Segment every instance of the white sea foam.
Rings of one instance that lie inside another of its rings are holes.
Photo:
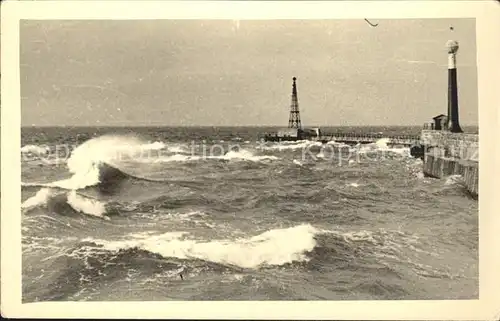
[[[265,155],[255,155],[251,152],[247,150],[242,149],[238,151],[230,151],[221,157],[225,159],[239,159],[252,161],[259,162],[257,161],[268,160],[276,160],[279,158],[275,156]]]
[[[423,179],[425,178],[425,174],[421,171],[417,171],[416,173],[415,171],[415,177],[419,179]]]
[[[346,147],[350,146],[346,144],[341,142],[336,142],[335,140],[331,140],[326,143],[326,145],[333,145],[335,147],[341,147],[348,146]]]
[[[172,213],[169,215],[174,216],[175,216],[182,220],[188,220],[192,217],[203,217],[207,216],[207,214],[203,212],[199,211],[189,211],[191,212],[181,213]]]
[[[23,202],[22,209],[28,210],[34,207],[46,205],[50,198],[64,193],[57,188],[60,188],[71,191],[66,193],[66,201],[75,211],[84,213],[90,215],[99,216],[107,219],[104,215],[106,211],[105,207],[105,203],[83,197],[73,191],[100,183],[100,176],[101,166],[105,163],[112,164],[122,159],[124,155],[131,157],[142,153],[146,150],[157,150],[165,148],[165,144],[160,142],[146,143],[134,137],[108,136],[103,136],[88,141],[76,148],[72,153],[66,164],[71,174],[74,174],[70,178],[48,183],[22,183],[22,186],[34,186],[42,188],[32,197]]]
[[[375,237],[374,232],[365,230],[362,230],[358,231],[341,232],[335,231],[328,231],[332,234],[334,234],[341,237],[347,242],[362,242],[360,241],[366,242],[377,243],[377,241]]]
[[[106,211],[106,204],[97,200],[88,198],[78,195],[75,191],[65,192],[48,188],[42,188],[33,196],[24,201],[21,205],[21,209],[26,212],[31,210],[36,207],[45,207],[52,198],[62,196],[65,196],[60,200],[65,202],[69,205],[77,212],[89,215],[100,217],[104,219],[110,219],[105,215]]]
[[[354,147],[361,153],[381,150],[385,151],[389,150],[389,148],[387,144],[390,140],[387,138],[382,138],[373,143],[365,144],[358,144]]]
[[[67,193],[67,202],[75,211],[86,214],[100,217],[109,220],[109,217],[103,215],[106,213],[106,208],[105,203],[98,201],[98,200],[86,198],[79,195],[74,191],[72,191]]]
[[[391,140],[388,138],[384,138],[377,140],[374,144],[380,149],[389,149],[388,145],[386,144]]]
[[[87,141],[75,149],[72,154],[67,163],[69,171],[76,174],[91,171],[97,164],[105,162],[110,163],[118,161],[141,156],[144,151],[155,150],[161,149],[165,147],[164,143],[157,142],[153,143],[145,143],[139,139],[134,137],[108,136],[103,136]]]
[[[191,211],[183,213],[179,212],[175,212],[166,214],[163,216],[169,221],[178,221],[189,222],[193,224],[199,225],[212,228],[215,228],[216,224],[208,222],[209,221],[205,218],[207,215],[206,213],[199,211]]]
[[[176,162],[187,162],[207,160],[241,160],[248,161],[259,162],[267,160],[275,160],[279,159],[278,157],[269,155],[255,155],[250,151],[242,149],[238,151],[233,150],[228,152],[224,155],[215,156],[209,155],[190,155],[176,154],[168,156],[164,156],[157,158],[148,159],[144,159],[143,162],[157,162],[161,163]]]
[[[33,196],[24,201],[21,205],[21,209],[25,212],[29,211],[37,207],[45,207],[51,198],[62,196],[65,197],[60,200],[65,201],[76,211],[85,214],[100,217],[106,219],[110,219],[104,215],[106,211],[105,207],[105,203],[83,197],[73,192],[65,192],[54,190],[50,188],[42,188]]]
[[[410,150],[410,148],[406,147],[392,147],[394,148],[389,148],[388,150],[393,153],[398,154],[405,157],[412,157]]]
[[[145,143],[140,139],[133,137],[111,136],[102,136],[90,140],[77,147],[66,162],[69,172],[73,174],[70,178],[44,184],[32,184],[47,187],[57,187],[65,189],[75,190],[80,189],[100,183],[100,166],[105,163],[112,165],[124,160],[135,157],[139,158],[145,151],[165,149],[165,144],[161,142]]]
[[[388,138],[382,138],[373,143],[365,144],[359,144],[354,147],[352,151],[358,151],[360,154],[379,151],[392,153],[407,157],[411,157],[410,148],[406,147],[390,147],[386,144],[391,140]]]
[[[26,210],[28,210],[41,205],[45,205],[49,199],[49,198],[55,194],[55,192],[49,188],[42,188],[33,196],[24,201],[21,205],[21,209]]]
[[[276,150],[280,151],[285,150],[292,150],[301,149],[313,146],[322,146],[322,142],[303,140],[299,141],[293,142],[282,142],[274,144],[270,146],[258,147],[265,150]]]
[[[444,185],[450,185],[461,184],[463,181],[463,177],[460,175],[452,175],[447,177],[445,182]]]
[[[168,147],[167,146],[165,143],[156,141],[156,142],[148,144],[142,144],[141,147],[142,149],[149,150],[160,150]]]
[[[188,152],[186,147],[182,145],[169,145],[167,148],[169,152],[176,153],[184,153]]]
[[[49,147],[45,146],[30,145],[26,145],[21,148],[21,153],[30,153],[40,155],[44,155],[50,151]]]
[[[127,240],[110,241],[91,239],[86,240],[102,245],[104,249],[112,251],[137,247],[166,257],[174,257],[182,259],[199,259],[224,264],[235,265],[244,268],[257,268],[263,265],[280,265],[296,261],[307,261],[308,259],[305,253],[310,251],[317,245],[314,237],[319,230],[308,224],[282,229],[274,229],[253,237],[230,240],[219,240],[201,241],[183,238],[187,234],[182,232],[166,233],[154,236],[135,238]]]

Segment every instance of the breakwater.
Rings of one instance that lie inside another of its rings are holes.
[[[374,143],[381,139],[385,139],[385,144],[389,146],[411,146],[419,143],[420,137],[416,135],[395,135],[373,134],[342,133],[333,133],[331,134],[323,134],[323,136],[319,137],[319,140],[327,142],[328,141],[334,141],[340,143],[344,143],[349,145],[358,144],[365,144]]]
[[[463,184],[473,197],[478,197],[479,191],[479,149],[478,134],[454,133],[446,131],[428,130],[423,130],[421,134],[421,138],[420,142],[423,147],[423,171],[424,175],[437,178],[442,178],[453,175],[460,175],[463,179]]]

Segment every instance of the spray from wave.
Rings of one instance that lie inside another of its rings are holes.
[[[137,179],[150,180],[146,178],[138,177],[125,172],[120,169],[122,162],[142,157],[149,151],[165,149],[166,145],[160,142],[146,143],[135,136],[102,136],[90,140],[77,147],[67,160],[66,165],[72,176],[68,178],[48,183],[21,183],[23,188],[30,188],[37,187],[41,189],[33,196],[24,201],[21,207],[26,211],[38,206],[53,206],[57,204],[57,209],[70,207],[71,211],[105,218],[106,208],[106,203],[81,195],[77,191],[96,186],[98,192],[102,195],[110,195],[120,190],[121,183],[128,179]]]
[[[143,157],[145,153],[154,150],[160,150],[166,147],[164,143],[159,142],[149,143],[145,143],[138,138],[132,136],[128,137],[118,136],[102,136],[90,140],[77,147],[66,162],[69,172],[73,175],[69,178],[49,183],[25,183],[24,186],[31,186],[52,187],[73,190],[77,190],[96,185],[110,181],[122,179],[132,175],[122,172],[119,168],[121,162],[138,158]]]
[[[105,174],[102,170],[104,165],[108,165],[107,170],[112,166],[117,169],[120,162],[137,158],[143,157],[145,152],[153,150],[157,150],[165,148],[165,144],[157,142],[150,144],[144,144],[142,140],[134,137],[103,136],[84,143],[74,150],[67,163],[69,171],[74,174],[69,180],[61,181],[65,185],[73,189],[78,189],[97,184],[103,182]]]
[[[48,208],[52,211],[68,215],[76,214],[80,213],[97,217],[108,220],[110,219],[105,215],[107,211],[107,204],[98,200],[80,195],[75,191],[66,191],[50,188],[42,188],[33,196],[29,198],[21,204],[21,209],[26,213],[38,207]]]
[[[358,153],[363,154],[374,152],[381,152],[390,153],[401,156],[406,157],[411,157],[410,150],[408,147],[394,147],[396,146],[391,147],[387,144],[391,141],[389,138],[382,138],[373,143],[365,144],[359,144],[354,147]]]
[[[174,152],[185,152],[185,146],[176,144],[169,146],[162,142],[148,143],[135,136],[109,136],[95,138],[85,142],[73,150],[66,163],[69,173],[73,175],[66,179],[45,183],[32,182],[22,183],[22,188],[41,188],[36,194],[24,202],[22,206],[26,211],[37,206],[45,206],[50,202],[66,202],[75,211],[91,215],[104,217],[106,210],[105,203],[97,203],[79,192],[89,189],[98,192],[99,196],[115,195],[125,188],[125,182],[138,180],[152,182],[158,182],[164,184],[170,182],[165,179],[160,180],[137,176],[131,173],[127,164],[135,168],[140,163],[149,164],[159,162],[184,162],[211,159],[229,161],[247,161],[258,162],[279,159],[275,156],[261,155],[255,155],[249,150],[231,150],[220,156],[202,155],[189,155],[183,154],[163,155]],[[192,188],[195,182],[187,182],[175,181],[176,184],[184,184]]]

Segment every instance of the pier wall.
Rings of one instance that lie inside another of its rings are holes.
[[[453,133],[445,131],[429,130],[423,130],[420,137],[420,141],[422,145],[426,146],[426,154],[431,153],[436,156],[449,157],[465,160],[479,161],[478,155],[479,151],[479,143],[478,141],[479,135],[475,134],[457,133]]]
[[[439,178],[443,178],[452,175],[462,175],[465,187],[474,196],[478,197],[479,175],[479,143],[477,134],[453,133],[444,131],[428,130],[423,130],[421,136],[421,143],[424,147],[423,168],[424,175]]]

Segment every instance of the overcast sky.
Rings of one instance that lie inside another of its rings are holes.
[[[459,91],[460,121],[462,125],[478,125],[475,21],[471,19],[374,20],[379,26],[373,27],[360,20],[280,20],[258,21],[202,20],[96,21],[21,21],[21,72],[22,126],[71,125],[90,126],[94,125],[217,126],[287,125],[291,91],[292,77],[297,76],[299,106],[303,125],[418,125],[447,110],[447,63],[446,40],[453,39],[459,41],[460,47],[457,58]]]

